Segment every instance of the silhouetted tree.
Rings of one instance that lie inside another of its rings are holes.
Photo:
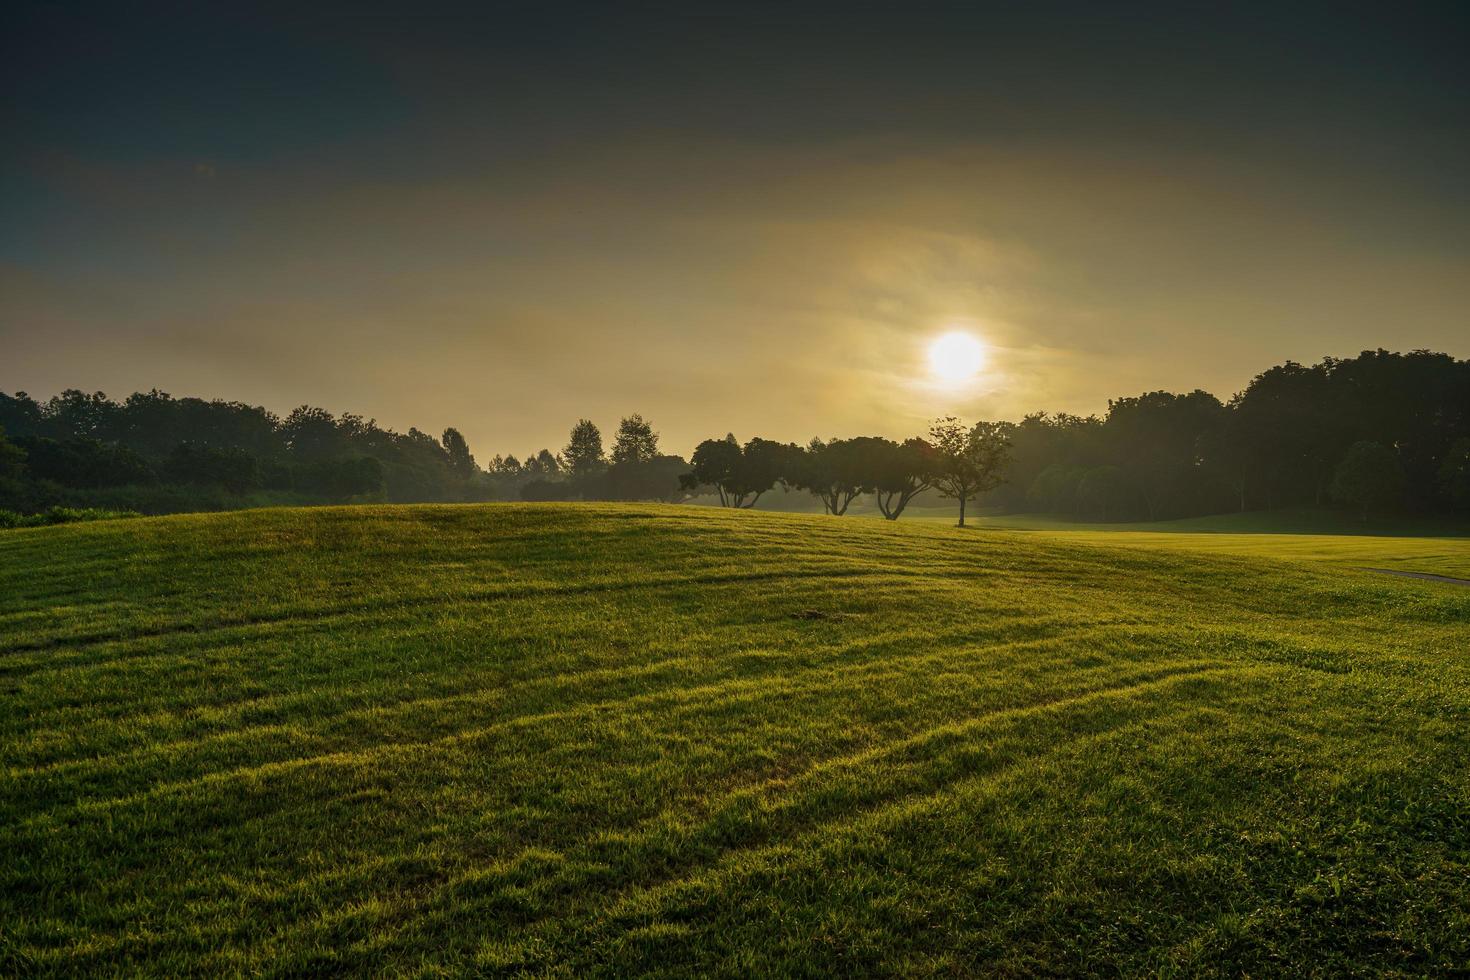
[[[1336,499],[1359,505],[1361,519],[1366,521],[1371,509],[1388,508],[1401,502],[1405,487],[1403,467],[1396,453],[1382,444],[1365,440],[1353,444],[1334,471],[1332,491]]]
[[[606,471],[604,483],[607,498],[615,500],[647,500],[669,502],[677,502],[687,497],[682,485],[683,477],[690,472],[690,465],[679,456],[659,455],[645,460],[616,462]]]
[[[90,438],[73,438],[62,441],[43,437],[26,437],[15,442],[26,454],[27,471],[36,479],[53,481],[65,487],[88,489],[153,483],[156,475],[146,459],[124,447]]]
[[[967,428],[952,416],[936,420],[930,427],[930,442],[937,454],[937,465],[933,480],[934,487],[943,495],[959,500],[958,526],[965,526],[966,502],[981,493],[994,488],[1002,482],[1002,472],[1007,462],[1010,445],[998,423],[980,421]]]
[[[165,462],[162,474],[168,482],[204,486],[217,486],[234,493],[243,493],[260,486],[260,473],[258,461],[247,452],[237,449],[223,449],[186,442],[177,445]]]
[[[1059,462],[1052,464],[1037,474],[1027,492],[1027,502],[1038,511],[1054,514],[1075,514],[1078,504],[1078,487],[1087,471],[1081,467]]]
[[[456,428],[450,427],[444,430],[441,441],[448,458],[450,468],[460,477],[467,480],[478,471],[474,458],[462,434]]]
[[[1080,475],[1076,488],[1075,495],[1078,511],[1086,516],[1095,517],[1104,522],[1116,519],[1128,511],[1133,495],[1133,486],[1118,466],[1105,465],[1091,468]]]
[[[696,492],[702,488],[713,487],[718,496],[721,506],[738,507],[744,506],[745,495],[736,492],[741,480],[740,472],[743,460],[743,454],[740,446],[733,434],[729,434],[723,439],[712,439],[701,442],[696,448],[691,459],[691,472],[681,477],[681,486],[691,492]]]
[[[76,389],[69,389],[50,399],[44,408],[44,416],[50,422],[58,437],[92,438],[104,441],[115,436],[114,423],[120,407],[101,392],[88,394]]]
[[[24,450],[9,440],[6,436],[4,428],[0,426],[0,480],[11,480],[19,478],[24,474],[26,454]]]
[[[788,482],[796,488],[806,490],[821,500],[827,513],[834,516],[843,516],[856,496],[873,491],[877,470],[873,440],[866,437],[859,439],[825,441],[814,437],[804,452],[793,456],[787,474]]]
[[[519,489],[519,499],[529,502],[546,502],[571,500],[573,493],[573,487],[564,481],[555,481],[537,478],[525,483]]]
[[[705,487],[713,487],[722,506],[748,509],[754,507],[762,495],[786,476],[797,447],[754,437],[742,448],[732,433],[723,439],[703,441],[696,449],[690,463],[691,470],[680,478],[680,485],[685,491],[696,492]]]
[[[287,448],[294,457],[302,461],[329,459],[341,455],[345,440],[338,430],[335,417],[324,409],[303,405],[293,410],[282,423],[281,430]]]
[[[1456,510],[1470,511],[1470,437],[1458,439],[1447,451],[1441,465],[1439,476],[1440,490]]]
[[[565,465],[572,478],[585,478],[599,472],[606,464],[600,431],[594,423],[586,419],[580,419],[571,431],[569,441],[562,454]]]
[[[900,445],[886,439],[872,438],[865,440],[867,465],[870,469],[869,481],[874,488],[876,501],[880,511],[887,520],[897,520],[915,497],[933,487],[939,463],[937,450],[923,439],[911,438]]]
[[[612,464],[638,464],[647,462],[658,456],[658,436],[652,429],[650,424],[638,414],[633,414],[621,420],[618,432],[611,455]]]
[[[1102,431],[1112,447],[1110,455],[1127,473],[1144,503],[1150,520],[1196,510],[1200,501],[1209,498],[1202,471],[1201,442],[1216,433],[1224,423],[1225,407],[1211,394],[1198,390],[1183,395],[1162,391],[1111,401]]]
[[[560,458],[544,448],[535,454],[529,457],[524,465],[524,469],[527,474],[543,478],[553,478],[561,474],[563,468]]]
[[[45,421],[40,404],[25,392],[21,391],[12,396],[0,392],[0,426],[13,438],[44,435],[49,434],[43,430]]]

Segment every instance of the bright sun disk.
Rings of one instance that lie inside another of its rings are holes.
[[[942,335],[933,341],[928,350],[928,360],[931,373],[936,379],[949,384],[954,384],[970,380],[981,370],[985,361],[985,349],[983,344],[973,336],[964,332],[956,331]]]

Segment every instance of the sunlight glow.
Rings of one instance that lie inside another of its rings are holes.
[[[929,369],[934,379],[944,384],[953,385],[964,383],[974,378],[986,364],[986,350],[983,344],[971,334],[954,330],[935,339],[928,348]]]

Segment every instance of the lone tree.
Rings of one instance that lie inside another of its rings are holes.
[[[913,498],[934,486],[939,457],[933,446],[921,438],[911,438],[900,445],[886,439],[865,439],[876,501],[880,511],[887,520],[897,520]]]
[[[981,493],[999,486],[1003,481],[1001,472],[1009,460],[1010,444],[1000,424],[981,421],[967,428],[953,416],[936,420],[930,427],[930,441],[937,454],[933,486],[945,496],[959,500],[958,526],[964,527],[966,502]]]
[[[647,463],[658,456],[658,435],[652,429],[650,424],[640,415],[635,413],[621,420],[617,436],[611,454],[611,460],[614,465]]]
[[[1340,500],[1359,505],[1361,520],[1366,521],[1371,509],[1384,508],[1402,500],[1406,485],[1405,474],[1397,453],[1380,443],[1369,441],[1360,441],[1353,444],[1336,468],[1332,485],[1333,496]]]
[[[441,440],[451,468],[461,479],[470,479],[477,471],[476,462],[462,434],[456,428],[450,427],[444,430]]]
[[[562,452],[563,465],[573,478],[590,476],[601,470],[605,463],[601,432],[591,420],[581,419],[571,430],[568,444]]]

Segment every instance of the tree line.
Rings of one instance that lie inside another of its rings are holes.
[[[689,460],[662,452],[653,426],[637,413],[621,419],[609,449],[594,421],[580,419],[562,449],[493,457],[480,466],[459,430],[395,432],[361,416],[302,405],[284,417],[245,403],[174,397],[155,390],[118,401],[72,389],[41,402],[22,392],[0,395],[0,508],[32,514],[55,506],[119,508],[151,513],[269,504],[513,500],[701,500],[741,509],[802,493],[831,515],[843,515],[860,499],[894,521],[916,500],[956,499],[962,522],[970,500],[1006,512],[1043,512],[1084,521],[1158,520],[1223,512],[1337,504],[1358,510],[1445,514],[1470,512],[1470,363],[1427,351],[1396,353],[1380,350],[1309,366],[1288,362],[1263,372],[1227,402],[1203,391],[1153,392],[1112,400],[1103,416],[1034,413],[1015,423],[938,420],[922,435],[898,441],[879,436],[815,439],[804,445],[729,435],[701,441]]]

